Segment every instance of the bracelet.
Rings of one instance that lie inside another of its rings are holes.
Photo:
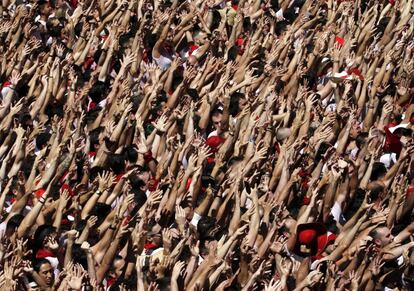
[[[43,197],[40,197],[38,201],[42,204],[44,204],[45,203],[45,199]],[[41,199],[43,198],[43,200]]]
[[[100,195],[103,193],[98,189],[95,193],[95,194]]]
[[[114,230],[116,230],[116,227],[114,227],[110,226],[109,229]]]

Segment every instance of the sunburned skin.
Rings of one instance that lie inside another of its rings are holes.
[[[414,290],[414,223],[412,219],[414,200],[413,126],[414,122],[414,29],[412,1],[213,0],[171,1],[38,0],[34,1],[3,0],[0,6],[0,262],[0,290],[72,290],[283,290]]]

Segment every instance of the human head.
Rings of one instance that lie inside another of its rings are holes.
[[[16,233],[16,231],[24,217],[23,215],[19,214],[14,214],[7,223],[5,235],[7,236],[5,237],[9,237],[14,236],[12,235]]]
[[[357,121],[353,121],[352,124],[349,134],[350,138],[355,139],[361,132],[361,126],[359,122]]]
[[[212,117],[211,117],[214,129],[218,131],[221,129],[221,124],[223,115],[221,110],[217,109],[212,112]]]
[[[53,9],[50,1],[49,1],[42,0],[38,1],[40,15],[48,17],[52,12],[52,8]]]
[[[42,225],[37,228],[37,229],[34,236],[34,246],[36,250],[42,249],[55,250],[59,247],[59,246],[56,240],[56,231],[55,227],[48,225]]]
[[[54,275],[52,266],[48,260],[46,259],[40,259],[33,264],[33,269],[37,272],[39,276],[46,284],[49,287],[53,286],[54,282]]]
[[[122,275],[122,271],[123,271],[125,265],[125,261],[121,256],[117,255],[116,255],[112,263],[111,269],[110,270],[109,275],[114,278],[118,278]]]
[[[370,235],[373,239],[374,243],[379,247],[382,247],[387,245],[392,241],[394,237],[393,237],[389,228],[385,226],[381,227],[380,227],[373,230]]]

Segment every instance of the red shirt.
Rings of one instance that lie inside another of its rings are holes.
[[[384,151],[386,152],[390,152],[398,154],[397,155],[397,157],[400,153],[402,149],[402,145],[400,141],[400,137],[390,132],[389,128],[392,127],[396,126],[397,125],[393,123],[389,123],[388,125],[384,127],[384,130],[386,134],[386,137],[384,147]]]

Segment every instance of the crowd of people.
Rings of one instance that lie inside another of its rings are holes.
[[[410,0],[187,0],[2,0],[0,7],[0,223],[0,290],[267,290],[414,290],[414,166],[413,162],[414,86],[414,2]]]

